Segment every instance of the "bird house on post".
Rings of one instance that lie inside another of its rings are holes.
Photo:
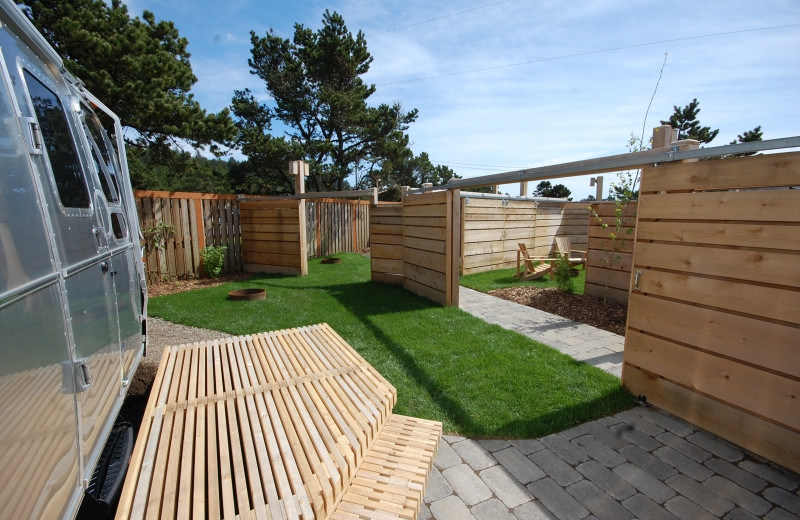
[[[304,161],[291,161],[289,165],[290,167],[290,173],[295,176],[295,195],[300,195],[305,193],[305,177],[309,175],[309,164]]]

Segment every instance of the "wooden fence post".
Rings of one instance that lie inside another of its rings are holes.
[[[520,197],[527,197],[528,189],[528,181],[524,181],[520,182]]]

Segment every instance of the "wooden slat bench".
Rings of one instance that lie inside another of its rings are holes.
[[[391,411],[396,401],[396,389],[326,324],[178,346],[164,351],[141,426],[117,512],[117,518],[305,518],[415,518],[422,501],[426,478],[441,435],[441,423],[393,415]]]

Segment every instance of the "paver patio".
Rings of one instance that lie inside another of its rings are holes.
[[[673,416],[651,407],[641,406],[539,439],[520,440],[472,439],[444,435],[432,470],[420,519],[580,519],[589,518],[623,520],[628,518],[693,520],[706,518],[782,520],[800,518],[800,476]],[[514,330],[618,376],[621,372],[624,337],[461,287],[460,308],[487,321]],[[566,332],[569,340],[565,342],[559,332]]]

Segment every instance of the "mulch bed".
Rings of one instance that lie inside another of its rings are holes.
[[[182,292],[201,288],[217,286],[226,283],[246,280],[254,275],[251,273],[243,273],[241,272],[222,275],[217,278],[189,278],[177,279],[152,283],[148,283],[148,296],[152,297]]]
[[[569,294],[562,292],[555,288],[518,287],[488,291],[490,295],[531,307],[575,321],[583,323],[621,335],[625,335],[625,327],[627,315],[627,306],[611,302],[604,303],[598,299],[587,295]]]

